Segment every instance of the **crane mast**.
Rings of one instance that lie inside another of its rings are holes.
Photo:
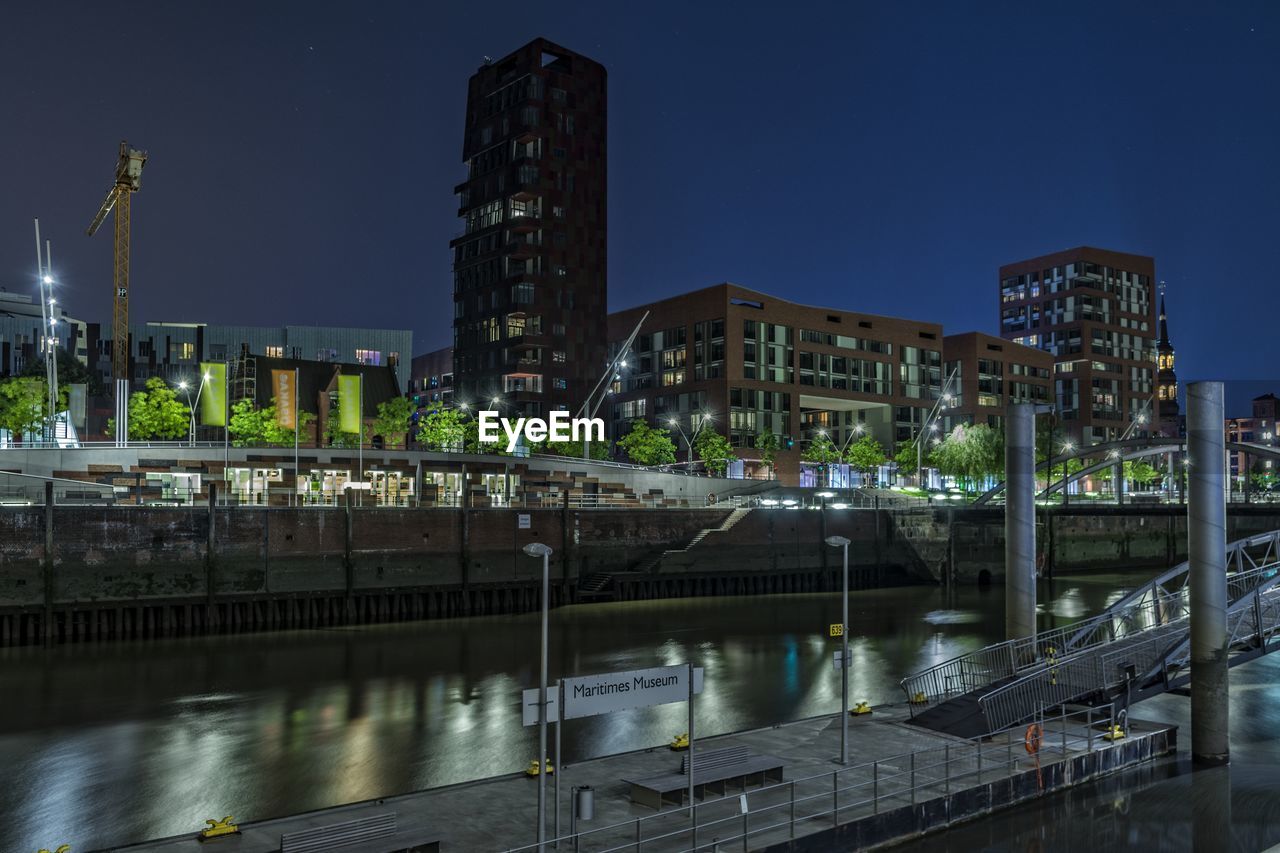
[[[114,183],[109,190],[98,212],[87,230],[87,235],[92,236],[111,212],[115,210],[114,231],[113,327],[112,350],[112,372],[119,394],[120,382],[128,382],[129,342],[129,292],[131,209],[131,194],[141,189],[141,173],[147,159],[146,152],[130,148],[127,141],[121,141]]]

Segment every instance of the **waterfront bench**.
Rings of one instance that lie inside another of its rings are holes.
[[[708,794],[723,796],[733,791],[745,791],[748,787],[782,781],[784,765],[782,761],[772,756],[752,754],[746,747],[732,747],[694,753],[693,787],[695,799],[705,799]],[[684,805],[687,797],[689,756],[684,755],[679,771],[641,779],[623,779],[630,787],[630,800],[660,810],[665,804]]]
[[[396,836],[397,830],[396,812],[378,814],[284,834],[281,837],[280,853],[326,853],[331,850],[359,845],[362,850],[370,849],[367,845],[371,842]]]

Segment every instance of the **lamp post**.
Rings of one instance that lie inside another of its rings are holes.
[[[842,675],[841,696],[841,764],[848,764],[848,710],[849,661],[848,620],[849,576],[848,549],[850,539],[840,536],[829,536],[825,541],[828,546],[842,548],[843,554],[842,615],[842,644],[841,671]]]
[[[189,446],[194,447],[196,431],[196,407],[198,407],[203,389],[206,382],[211,379],[211,375],[207,371],[202,374],[195,399],[193,404],[189,391],[189,383],[185,380],[181,380],[178,384],[179,389],[184,391],[188,404],[190,418],[189,437]]]
[[[674,417],[668,418],[667,423],[676,429],[684,440],[686,444],[686,463],[691,470],[692,464],[692,441],[696,439],[704,424],[713,420],[712,416],[705,414],[701,414],[698,424],[693,430],[691,434],[686,434],[681,427],[678,419]]]
[[[552,549],[547,545],[535,542],[524,546],[523,551],[530,557],[542,557],[541,612],[540,670],[539,685],[539,749],[538,758],[539,766],[537,800],[538,806],[537,829],[537,842],[539,851],[543,851],[545,844],[545,791],[547,736],[547,697],[548,655],[549,559]]]
[[[1068,465],[1069,461],[1065,455],[1072,453],[1075,448],[1074,443],[1067,442],[1062,445],[1062,451],[1064,455],[1063,462],[1063,476],[1062,483],[1063,505],[1068,505],[1069,500],[1068,487],[1069,489],[1068,476]]]

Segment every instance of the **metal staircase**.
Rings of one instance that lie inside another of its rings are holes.
[[[701,529],[686,545],[680,548],[666,550],[656,557],[643,564],[636,569],[637,573],[645,574],[653,571],[662,563],[664,559],[672,555],[686,553],[709,535],[713,533],[722,533],[728,531],[750,512],[751,508],[735,508],[718,527]]]
[[[1032,637],[998,643],[936,665],[900,682],[912,703],[913,723],[967,737],[986,735],[1024,722],[1049,708],[1071,702],[1109,702],[1122,695],[1135,701],[1186,683],[1189,654],[1189,562],[1183,562],[1121,599],[1096,617]],[[1228,547],[1228,622],[1231,633],[1231,666],[1270,651],[1280,614],[1280,530],[1233,542]]]

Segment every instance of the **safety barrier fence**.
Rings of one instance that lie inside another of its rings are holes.
[[[1018,737],[1010,735],[1003,743],[978,740],[905,753],[746,791],[739,797],[708,800],[601,827],[582,828],[546,841],[546,848],[591,853],[620,853],[624,851],[724,851],[775,844],[904,806],[921,803],[1039,767],[1048,752],[1056,762],[1071,753],[1090,753],[1110,746],[1104,738],[1112,732],[1116,721],[1109,708],[1066,711],[1040,720],[1039,753],[1030,751]],[[507,853],[524,853],[539,849],[536,843],[508,849]]]

